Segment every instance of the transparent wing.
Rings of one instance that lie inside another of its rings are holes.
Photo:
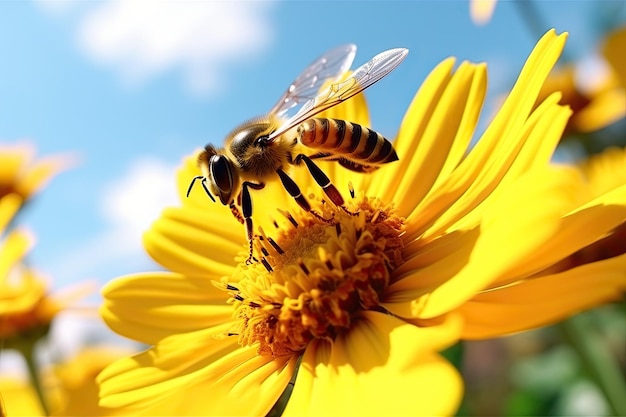
[[[328,82],[332,83],[340,78],[345,72],[349,70],[356,54],[357,47],[353,44],[348,44],[339,46],[328,51],[311,63],[292,83],[269,113],[279,116],[285,116],[287,111],[298,112],[297,106],[309,101],[318,95],[321,87]]]
[[[309,100],[304,103],[301,108],[280,127],[270,135],[270,139],[275,138],[295,126],[307,119],[320,112],[336,105],[361,92],[387,75],[397,67],[404,59],[408,53],[408,49],[402,48],[398,48],[385,51],[377,55],[369,61],[358,68],[345,80],[334,83],[323,89],[312,94]]]

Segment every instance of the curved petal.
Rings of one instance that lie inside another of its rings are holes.
[[[423,296],[443,285],[453,277],[460,273],[468,263],[473,250],[480,235],[480,230],[477,228],[470,231],[452,233],[430,243],[413,257],[409,259],[394,272],[394,282],[386,290],[381,305],[393,314],[403,318],[415,317],[416,306],[415,300],[424,300]]]
[[[305,352],[292,395],[284,412],[284,416],[334,416],[358,415],[363,416],[402,415],[449,415],[455,412],[462,396],[462,381],[457,371],[428,347],[429,329],[422,329],[385,314],[365,311],[362,318],[348,333],[337,338],[333,343],[323,342],[313,343]],[[452,343],[456,332],[450,331],[448,343]]]
[[[77,164],[77,156],[68,154],[66,155],[58,155],[42,158],[31,166],[21,180],[17,188],[20,193],[25,196],[30,196],[34,194],[44,187],[54,176],[63,171],[71,168]]]
[[[626,205],[596,205],[576,212],[565,217],[561,220],[558,231],[540,247],[523,263],[517,265],[509,271],[507,275],[494,282],[494,285],[501,285],[518,280],[523,277],[543,271],[549,268],[578,251],[583,250],[606,236],[617,227],[626,221]],[[626,198],[626,186],[623,186],[623,194]]]
[[[205,274],[222,276],[233,274],[235,263],[235,257],[245,251],[245,233],[243,227],[229,215],[220,217],[218,221],[207,217],[203,211],[187,208],[167,208],[162,215],[144,235],[144,244],[149,254],[158,262],[169,270],[180,273],[195,276]]]
[[[109,327],[119,334],[147,344],[153,344],[170,335],[204,329],[232,320],[233,306],[226,304],[229,295],[211,284],[211,277],[189,277],[163,272],[150,273],[131,275],[119,278],[106,285],[103,290],[104,302],[100,309],[100,313]]]
[[[275,359],[257,354],[255,348],[240,348],[230,340],[211,341],[202,339],[206,337],[186,337],[182,340],[172,338],[168,346],[161,344],[147,352],[130,359],[114,364],[98,376],[101,386],[102,405],[127,408],[146,407],[159,410],[158,404],[177,403],[176,410],[187,415],[218,415],[222,416],[265,415],[275,403],[289,382],[293,374],[297,358],[288,356]]]
[[[422,234],[429,224],[436,221],[436,225],[429,230],[430,235],[436,235],[447,229],[464,216],[476,208],[498,185],[508,175],[507,182],[512,181],[531,166],[543,166],[548,163],[552,152],[559,140],[569,111],[555,104],[558,100],[557,96],[552,96],[529,118],[535,100],[542,85],[557,59],[564,45],[566,35],[558,36],[551,30],[538,43],[526,62],[517,82],[503,106],[476,145],[454,172],[432,193],[424,199],[414,211],[412,221],[416,223],[415,230],[407,238],[414,238]],[[510,168],[515,161],[516,168]],[[476,211],[475,216],[481,213]]]
[[[584,310],[600,304],[620,299],[626,291],[626,254],[617,257],[585,265],[560,273],[541,277],[521,282],[517,284],[479,294],[463,305],[457,310],[465,319],[463,339],[482,339],[495,337],[548,325]]]
[[[456,307],[509,271],[522,263],[553,235],[558,227],[562,213],[571,207],[580,179],[575,171],[547,167],[545,170],[535,170],[500,192],[491,202],[484,214],[481,224],[480,235],[466,265],[446,282],[415,302],[415,317],[428,318],[438,316]]]
[[[0,286],[5,285],[11,285],[9,272],[15,267],[17,263],[21,261],[34,245],[34,236],[26,230],[13,230],[4,241],[0,241]]]
[[[398,141],[400,146],[397,150],[400,159],[387,174],[394,178],[400,178],[399,183],[393,187],[388,187],[392,200],[398,202],[399,213],[403,216],[408,216],[437,183],[447,176],[457,165],[466,152],[479,116],[486,89],[486,65],[473,65],[464,61],[449,79],[442,79],[448,82],[438,97],[432,98],[420,90],[403,121]],[[414,151],[410,153],[401,150],[408,145],[401,146],[401,136],[410,126],[408,118],[421,120],[413,133]],[[429,114],[416,113],[423,105],[419,100],[435,99],[432,110]],[[448,61],[444,61],[425,82],[424,87],[428,83],[439,81],[439,71],[447,68]]]
[[[171,395],[185,391],[192,383],[219,377],[226,369],[220,365],[226,356],[240,349],[236,338],[228,337],[216,338],[216,336],[228,331],[229,325],[224,325],[193,332],[174,335],[162,340],[159,344],[140,354],[119,360],[105,368],[97,377],[100,388],[101,406],[114,408],[123,407],[141,408],[148,407]]]

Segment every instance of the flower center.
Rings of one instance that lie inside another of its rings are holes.
[[[354,216],[329,204],[318,202],[318,212],[329,222],[323,222],[309,213],[303,213],[295,218],[287,213],[290,227],[279,227],[275,240],[262,233],[256,242],[257,253],[264,255],[253,265],[240,264],[235,276],[240,278],[235,282],[226,278],[216,285],[230,292],[238,324],[231,335],[238,335],[240,345],[258,344],[259,354],[277,356],[302,351],[312,339],[333,340],[337,334],[348,329],[360,310],[378,309],[381,297],[389,284],[391,271],[402,263],[402,237],[404,220],[395,214],[391,206],[373,198],[364,197],[353,201]]]

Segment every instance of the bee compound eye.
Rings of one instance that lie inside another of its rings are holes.
[[[220,192],[220,198],[223,200],[227,199],[232,191],[233,185],[233,181],[230,163],[229,162],[226,156],[220,155],[215,155],[211,157],[210,163],[211,175],[215,184]]]

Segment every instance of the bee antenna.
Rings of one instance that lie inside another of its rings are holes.
[[[186,196],[189,197],[189,195],[196,181],[197,180],[201,180],[201,184],[206,193],[211,199],[214,203],[216,201],[210,192],[206,184],[206,179],[204,176],[200,175],[195,177],[194,177],[191,182],[187,191]]]

